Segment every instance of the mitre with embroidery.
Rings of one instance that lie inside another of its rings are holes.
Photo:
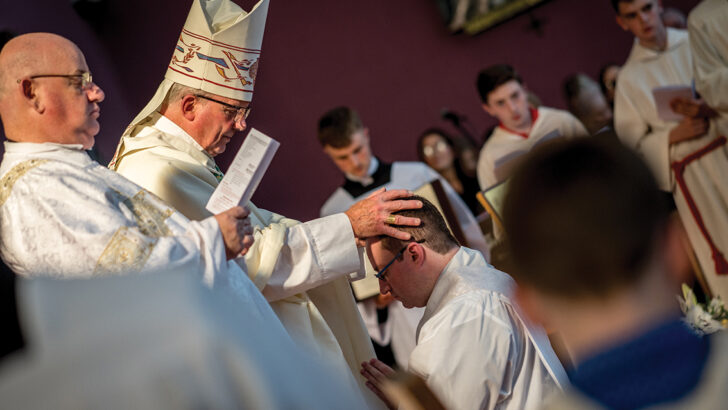
[[[260,0],[248,13],[230,0],[195,0],[175,46],[172,57],[162,83],[151,100],[126,129],[123,136],[133,136],[135,127],[139,125],[160,107],[172,85],[176,83],[218,95],[248,102],[252,100],[254,84],[257,73],[265,25],[270,0]]]

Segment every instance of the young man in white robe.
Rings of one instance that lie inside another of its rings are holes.
[[[349,107],[340,106],[328,111],[319,119],[318,138],[324,152],[344,175],[346,181],[326,200],[319,214],[324,217],[345,211],[357,202],[381,188],[414,190],[435,180],[440,180],[469,247],[490,255],[480,227],[467,206],[447,182],[439,174],[422,162],[397,162],[389,163],[381,161],[372,153],[368,128],[364,127],[358,113]],[[384,354],[389,354],[388,344],[398,367],[407,368],[407,360],[415,344],[415,329],[422,316],[422,309],[404,309],[401,304],[384,295],[380,295],[357,302],[358,307],[373,341]]]
[[[684,252],[678,220],[671,218],[650,169],[635,152],[614,140],[581,139],[561,142],[536,150],[512,177],[505,203],[504,227],[508,233],[507,245],[513,262],[514,276],[518,281],[517,301],[531,319],[558,331],[575,364],[570,373],[571,389],[566,397],[555,399],[547,409],[635,409],[644,408],[705,409],[724,408],[728,395],[728,367],[728,335],[721,331],[712,337],[703,337],[694,333],[682,319],[677,298],[689,262]]]
[[[544,107],[535,108],[529,105],[526,89],[520,76],[511,66],[504,64],[497,64],[480,71],[477,80],[477,88],[482,101],[482,107],[486,113],[498,119],[499,123],[480,151],[477,168],[477,176],[480,187],[484,190],[506,179],[517,162],[518,158],[540,143],[556,137],[588,136],[587,131],[579,120],[567,111]]]
[[[413,235],[408,241],[392,240],[386,237],[372,238],[367,241],[367,252],[373,267],[377,269],[381,293],[390,293],[406,307],[425,307],[425,313],[418,326],[417,344],[410,357],[408,370],[421,378],[448,409],[535,409],[567,383],[566,375],[551,346],[543,329],[525,320],[513,298],[516,286],[512,278],[487,264],[481,253],[458,245],[435,206],[418,196],[423,203],[422,209],[398,212],[402,215],[417,216],[422,222],[419,227],[402,227]],[[368,386],[391,407],[397,404],[389,402],[382,392],[382,384],[393,371],[379,360],[362,363],[362,372],[369,381]]]
[[[194,221],[205,218],[210,214],[205,207],[223,175],[213,157],[223,152],[235,133],[245,128],[258,67],[269,0],[261,0],[248,13],[229,0],[195,0],[176,44],[165,78],[152,99],[125,131],[109,167],[154,193]],[[412,202],[392,201],[399,196],[408,195],[406,191],[377,192],[345,212],[304,223],[299,222],[249,204],[251,221],[255,229],[255,243],[240,262],[246,264],[248,275],[269,302],[294,341],[311,352],[315,357],[335,363],[343,378],[358,386],[361,392],[376,404],[357,373],[359,362],[375,355],[347,283],[352,272],[362,272],[363,255],[358,246],[368,236],[381,233],[409,237],[384,223],[391,211],[420,205]]]
[[[693,65],[688,32],[665,27],[660,19],[661,3],[657,0],[612,0],[618,25],[635,36],[634,46],[617,79],[614,121],[617,134],[621,141],[641,154],[650,166],[657,179],[659,188],[672,196],[692,247],[712,293],[728,297],[728,186],[728,179],[724,177],[728,170],[728,149],[724,138],[712,118],[716,113],[703,101],[695,98],[677,99],[671,103],[672,109],[683,115],[682,121],[668,121],[660,117],[652,93],[654,88],[666,86],[691,86],[693,82]]]

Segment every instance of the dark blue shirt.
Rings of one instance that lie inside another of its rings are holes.
[[[592,399],[607,407],[615,409],[634,409],[677,400],[689,393],[696,387],[705,366],[709,352],[709,338],[696,335],[681,320],[673,320],[659,326],[624,344],[590,357],[569,373],[573,386]]]

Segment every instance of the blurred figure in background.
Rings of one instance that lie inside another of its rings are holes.
[[[678,9],[673,7],[665,7],[662,12],[661,16],[664,26],[679,29],[687,29],[687,19],[684,13]]]
[[[724,409],[728,394],[728,366],[728,335],[722,333],[706,339],[696,335],[681,319],[677,297],[687,264],[678,221],[669,217],[653,175],[636,153],[613,140],[589,139],[556,142],[533,151],[512,178],[504,207],[508,246],[514,262],[514,277],[518,283],[517,301],[531,319],[559,331],[576,365],[570,377],[573,388],[569,395],[549,404],[552,409],[578,409],[597,408],[632,409],[671,404],[684,409]]]
[[[662,191],[667,199],[673,199],[703,273],[713,293],[728,298],[728,186],[728,149],[725,138],[711,124],[716,113],[706,102],[692,93],[694,79],[693,62],[688,31],[664,27],[660,16],[661,7],[659,0],[612,0],[617,24],[624,30],[633,34],[635,38],[631,52],[619,74],[615,99],[614,120],[616,133],[624,144],[638,151],[650,166]],[[683,90],[690,96],[678,97],[666,102],[678,116],[667,116],[659,111],[654,94],[655,89],[667,86]],[[721,93],[725,93],[718,85],[711,85]]]
[[[599,74],[599,84],[606,99],[611,108],[613,109],[617,79],[621,66],[612,63],[608,63],[601,68]]]
[[[482,148],[479,156],[477,177],[480,187],[484,190],[506,179],[519,157],[541,142],[554,138],[562,137],[585,136],[587,132],[583,125],[569,112],[542,106],[537,108],[529,105],[526,89],[520,76],[511,65],[496,64],[481,71],[478,75],[476,85],[482,101],[482,107],[484,111],[498,120],[499,124]]]
[[[603,94],[599,85],[593,80],[585,74],[579,73],[567,78],[564,83],[564,91],[569,110],[573,114],[580,120],[591,136],[607,127],[612,128],[612,110]]]
[[[174,271],[144,275],[122,276],[87,279],[19,279],[13,299],[17,299],[17,314],[26,342],[24,349],[4,360],[0,372],[0,395],[5,408],[104,409],[177,409],[224,408],[286,409],[297,408],[335,408],[358,409],[366,408],[356,392],[325,363],[309,357],[293,343],[279,322],[276,326],[250,309],[240,309],[239,300],[223,289],[210,290],[195,280],[195,272]],[[4,340],[10,329],[3,328]]]
[[[438,128],[430,128],[421,134],[417,143],[418,158],[440,174],[460,196],[473,214],[478,215],[484,211],[476,197],[479,187],[475,177],[467,173],[463,164],[467,160],[462,157],[463,152],[458,148],[452,137],[443,130]]]

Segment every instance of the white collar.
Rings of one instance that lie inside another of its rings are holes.
[[[372,184],[374,180],[372,176],[378,168],[379,163],[376,157],[372,155],[369,168],[366,176],[361,177],[349,174],[350,173],[345,173],[346,178],[352,181],[357,182],[361,184],[365,187]]]
[[[42,143],[22,142],[4,141],[5,152],[22,153],[33,153],[54,151],[62,149],[74,150],[75,151],[85,152],[82,144],[64,144],[48,142]]]
[[[203,147],[190,135],[183,129],[178,125],[168,118],[160,114],[158,119],[153,125],[153,127],[163,132],[182,139],[202,151],[205,151]]]

